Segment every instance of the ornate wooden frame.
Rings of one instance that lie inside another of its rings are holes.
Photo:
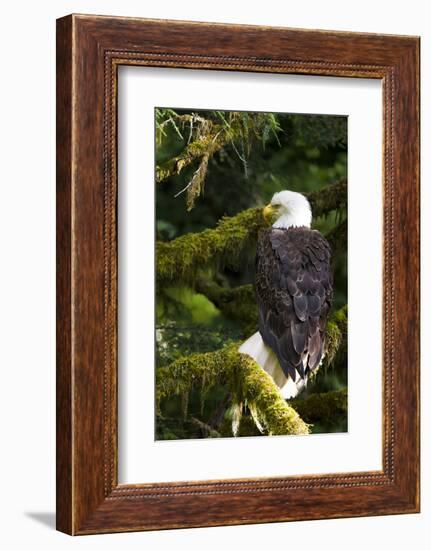
[[[419,512],[419,38],[414,37],[123,18],[73,15],[57,20],[57,529],[70,534],[79,534],[388,514]],[[384,108],[384,206],[383,405],[383,471],[198,482],[119,485],[117,480],[116,233],[116,109],[117,67],[126,64],[134,65],[376,78],[382,80]]]

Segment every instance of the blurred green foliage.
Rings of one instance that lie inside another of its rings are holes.
[[[156,162],[161,180],[156,185],[156,232],[158,241],[170,241],[180,236],[215,227],[222,216],[233,216],[246,209],[267,204],[275,192],[288,189],[303,193],[321,190],[347,176],[347,117],[340,116],[216,111],[199,111],[176,109],[156,109]],[[186,287],[180,279],[176,285],[157,286],[156,333],[156,367],[164,366],[184,355],[216,350],[228,343],[250,336],[250,326],[238,321],[195,288]],[[156,423],[156,439],[167,439],[224,436],[229,435],[229,395],[223,386],[214,386],[206,395],[203,403],[200,388],[195,388],[187,397],[187,416],[183,414],[185,397],[175,396],[165,401]],[[255,249],[251,247],[239,269],[220,265],[203,270],[200,276],[200,289],[215,283],[222,289],[229,290],[253,282]],[[329,371],[320,373],[301,398],[305,399],[312,393],[339,390],[347,387],[347,366],[345,361]],[[347,250],[343,248],[333,257],[335,299],[333,309],[338,309],[347,303]],[[348,217],[345,208],[315,219],[312,225],[326,235]],[[346,431],[347,413],[341,410],[340,414],[329,423],[315,423],[314,432]],[[259,431],[244,416],[239,435],[259,435]]]

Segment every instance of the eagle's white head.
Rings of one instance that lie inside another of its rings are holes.
[[[312,216],[311,208],[309,203],[305,196],[299,193],[292,191],[287,190],[275,193],[270,202],[264,209],[263,214],[266,219],[275,220],[271,227],[280,228],[299,227],[304,226],[308,228],[311,226]]]

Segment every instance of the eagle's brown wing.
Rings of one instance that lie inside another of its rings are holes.
[[[318,231],[300,227],[301,228],[278,229],[272,228],[260,231],[256,259],[256,288],[259,311],[259,330],[264,341],[276,354],[285,375],[297,380],[297,373],[306,380],[308,373],[320,364],[324,348],[326,322],[333,298],[332,276],[330,266],[330,247],[327,241]]]

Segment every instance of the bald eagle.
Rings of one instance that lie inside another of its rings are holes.
[[[330,266],[330,245],[319,231],[311,229],[312,213],[307,198],[299,193],[286,190],[276,193],[264,210],[264,216],[274,222],[272,227],[260,231],[258,239],[255,282],[259,317],[259,330],[241,345],[238,351],[248,354],[266,371],[272,376],[285,400],[294,397],[306,386],[309,375],[319,369],[325,353],[325,327],[333,296],[332,276]]]

